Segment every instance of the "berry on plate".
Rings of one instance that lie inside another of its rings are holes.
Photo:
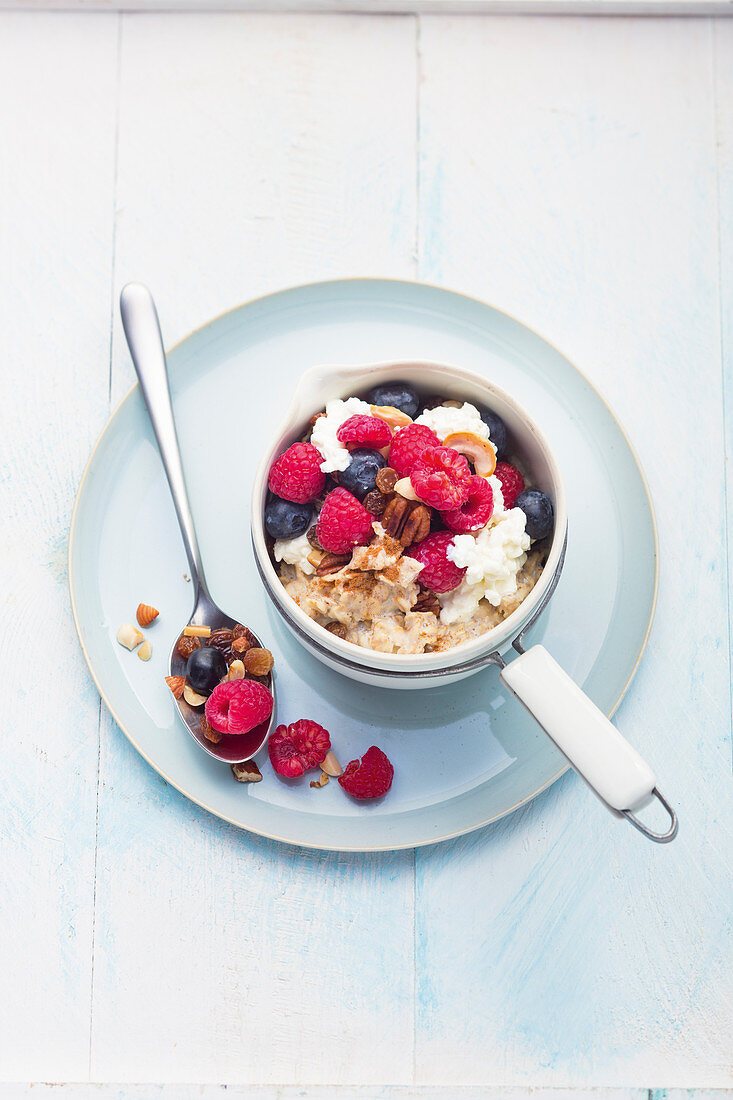
[[[375,386],[368,394],[367,401],[376,406],[387,406],[398,409],[412,419],[416,417],[419,407],[419,397],[413,387],[406,383],[396,382]]]
[[[449,447],[438,446],[426,449],[421,456],[414,464],[410,474],[410,480],[415,493],[424,503],[441,511],[448,511],[459,508],[468,498],[471,473],[467,460],[463,455]]]
[[[493,513],[494,504],[492,487],[486,479],[477,475],[470,477],[468,498],[459,508],[441,513],[441,519],[450,530],[459,533],[467,533],[479,530],[487,524]]]
[[[275,460],[270,470],[268,483],[271,491],[277,496],[289,501],[302,504],[314,500],[325,486],[325,475],[320,468],[323,461],[322,455],[313,444],[306,442],[296,442]]]
[[[445,593],[453,590],[461,583],[466,572],[465,568],[458,567],[447,555],[447,550],[453,541],[454,535],[451,531],[441,531],[430,534],[424,539],[405,550],[406,555],[412,557],[424,566],[418,577],[420,585],[437,593]]]
[[[342,775],[338,777],[338,782],[346,792],[355,798],[364,800],[381,797],[388,792],[393,782],[394,768],[386,754],[376,746],[371,746],[361,759],[352,760],[345,767]]]
[[[295,778],[303,775],[306,770],[316,767],[323,762],[330,748],[330,736],[326,729],[312,720],[302,719],[287,726],[279,725],[269,738],[268,749],[271,762],[276,773],[287,778]]]
[[[274,539],[289,539],[294,538],[306,532],[311,523],[313,515],[313,506],[309,503],[301,504],[285,500],[279,497],[273,497],[266,503],[264,517],[266,530]]]
[[[479,411],[481,418],[489,430],[490,439],[493,444],[496,451],[497,460],[502,460],[506,452],[507,442],[507,431],[503,420],[491,410],[483,409]]]
[[[353,494],[341,486],[330,492],[326,497],[318,519],[316,534],[319,544],[324,550],[339,554],[349,553],[356,545],[367,545],[373,533],[372,524],[374,518]]]
[[[355,414],[347,419],[338,430],[337,435],[339,442],[346,444],[361,444],[377,449],[387,446],[391,440],[392,434],[391,428],[385,421],[378,417],[365,414]]]
[[[508,510],[514,507],[517,498],[524,489],[525,485],[523,477],[517,468],[510,464],[502,461],[497,464],[495,471],[495,475],[501,484],[504,508]]]
[[[436,433],[430,428],[425,425],[410,424],[396,431],[392,439],[389,454],[389,464],[402,477],[409,475],[415,463],[427,448],[440,446],[440,441]]]
[[[545,537],[551,532],[554,521],[554,513],[552,503],[543,491],[531,488],[523,491],[517,498],[515,502],[515,507],[519,508],[525,513],[526,521],[526,532],[532,540],[537,540]]]
[[[221,733],[233,735],[247,733],[269,719],[273,708],[273,697],[264,685],[254,680],[242,679],[222,683],[215,687],[205,704],[205,716],[212,728]]]
[[[358,448],[350,452],[350,459],[348,467],[338,475],[339,485],[362,501],[367,493],[375,488],[377,475],[380,469],[386,468],[386,460],[379,451],[367,448]]]

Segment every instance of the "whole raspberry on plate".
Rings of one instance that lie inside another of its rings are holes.
[[[340,487],[331,491],[326,497],[317,522],[316,534],[318,541],[323,549],[337,554],[349,553],[356,545],[367,545],[373,533],[372,524],[374,518],[353,494]]]
[[[273,697],[266,687],[258,681],[242,679],[222,683],[215,687],[205,704],[205,716],[212,728],[221,733],[233,735],[247,733],[261,724],[269,718],[273,708]]]
[[[338,430],[337,435],[339,442],[346,444],[354,444],[379,449],[388,445],[393,435],[388,424],[380,418],[364,414],[356,414],[347,419]]]
[[[271,762],[276,773],[287,778],[295,778],[303,775],[306,770],[316,767],[323,762],[331,746],[329,732],[313,720],[301,719],[287,726],[279,725],[269,738],[268,749]]]
[[[445,593],[453,590],[460,584],[467,569],[458,567],[447,557],[447,550],[454,538],[454,534],[448,530],[430,534],[420,542],[405,550],[405,554],[422,564],[423,568],[418,576],[419,583],[424,587],[436,593]]]
[[[353,797],[361,800],[381,797],[391,788],[394,774],[394,767],[384,752],[376,746],[371,746],[360,760],[356,759],[348,763],[338,781],[344,790]]]
[[[450,530],[459,533],[469,533],[483,528],[492,516],[494,505],[492,488],[486,478],[474,475],[470,477],[468,498],[459,508],[441,513],[441,519]]]
[[[468,499],[471,474],[466,458],[452,448],[438,446],[426,449],[413,466],[410,475],[410,480],[415,493],[424,503],[441,511],[449,511],[459,508]]]
[[[517,498],[524,489],[525,485],[523,477],[517,468],[506,462],[498,462],[494,474],[501,483],[504,506],[506,510],[513,508]]]
[[[320,468],[324,458],[312,443],[296,442],[275,460],[270,470],[268,483],[270,489],[276,496],[292,502],[302,504],[312,501],[321,491],[325,484],[325,475]]]
[[[440,439],[434,431],[426,425],[410,424],[398,430],[392,438],[389,455],[389,465],[402,477],[408,476],[416,462],[427,448],[440,446]]]

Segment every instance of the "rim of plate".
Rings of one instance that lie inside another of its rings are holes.
[[[114,418],[139,387],[136,381],[111,410],[86,462],[75,497],[70,523],[68,545],[68,566],[70,599],[75,628],[85,662],[101,698],[118,727],[141,757],[174,789],[200,808],[240,830],[285,844],[320,851],[371,852],[405,850],[437,844],[475,832],[509,815],[538,797],[571,768],[567,762],[544,783],[508,808],[466,828],[461,828],[443,835],[411,843],[367,846],[352,846],[305,843],[248,825],[244,825],[197,798],[164,772],[140,746],[132,732],[124,725],[98,679],[84,640],[76,601],[73,558],[78,510],[87,479],[105,434]],[[617,698],[607,713],[608,719],[612,718],[629,689],[647,647],[657,608],[660,567],[660,548],[656,514],[647,478],[636,449],[620,420],[600,390],[572,360],[551,341],[512,314],[472,295],[440,285],[423,281],[370,276],[315,281],[293,285],[253,297],[227,309],[193,329],[165,350],[166,356],[205,329],[246,307],[298,291],[315,288],[339,287],[345,284],[396,284],[404,287],[425,288],[458,297],[489,309],[530,333],[564,359],[598,397],[623,437],[636,466],[646,498],[650,514],[654,548],[654,570],[652,600],[646,628],[632,669]]]

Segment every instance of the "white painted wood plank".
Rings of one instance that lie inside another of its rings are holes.
[[[3,840],[3,889],[0,893],[0,970],[4,992],[0,1000],[0,1077],[56,1076],[87,1077],[99,699],[86,670],[73,628],[67,587],[66,548],[69,517],[81,471],[108,409],[110,293],[111,283],[116,16],[97,17],[0,15],[0,253],[4,278],[0,301],[0,361],[3,378],[3,429],[0,433],[0,513],[2,517],[3,628],[0,649],[6,692],[3,729],[5,745],[0,823]]]
[[[537,803],[492,830],[417,855],[417,1071],[419,1082],[453,1081],[458,1065],[465,1083],[623,1086],[629,1083],[705,1087],[731,1084],[730,843],[731,832],[730,707],[725,575],[717,233],[710,24],[706,21],[424,19],[421,36],[420,275],[474,292],[527,321],[568,353],[606,392],[641,451],[658,512],[663,560],[659,609],[647,657],[617,721],[657,769],[664,789],[680,809],[680,839],[661,850],[607,816],[578,781],[569,776]],[[733,39],[720,40],[719,68],[731,68]]]
[[[307,1086],[295,1085],[263,1086],[160,1084],[44,1084],[0,1085],[0,1098],[11,1100],[120,1100],[237,1100],[375,1100],[376,1095],[382,1100],[650,1100],[649,1089],[576,1089],[492,1088],[452,1085],[448,1096],[444,1086],[379,1086],[377,1095],[374,1086]],[[704,1092],[678,1092],[653,1095],[653,1100],[726,1100],[733,1092],[715,1090]]]
[[[410,1082],[412,1074],[412,927],[413,861],[410,853],[360,858],[299,852],[241,834],[188,804],[153,774],[108,719],[103,724],[92,1055],[92,1080],[239,1082]],[[153,287],[169,342],[228,306],[283,284],[356,272],[409,274],[413,268],[415,217],[415,25],[411,19],[213,17],[124,17],[115,287],[134,277]],[[133,378],[117,323],[113,392],[125,390]]]
[[[514,14],[617,15],[622,14],[672,16],[732,15],[733,11],[731,0],[116,0],[111,4],[106,0],[0,0],[0,9],[91,11],[158,12],[287,12],[296,14],[313,12],[371,14]]]

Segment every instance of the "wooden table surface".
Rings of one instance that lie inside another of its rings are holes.
[[[151,1098],[420,1098],[424,1100],[569,1096],[576,1100],[705,1099],[732,1085],[731,883],[732,809],[728,529],[733,513],[724,478],[733,420],[733,20],[695,19],[0,12],[0,363],[3,409],[0,454],[4,618],[0,642],[5,691],[0,976],[0,1097]],[[115,306],[121,285],[135,277],[155,289],[168,343],[243,299],[301,282],[354,274],[421,279],[473,294],[521,318],[562,349],[606,394],[641,454],[657,509],[661,543],[661,596],[647,655],[616,720],[654,765],[682,819],[678,841],[660,849],[609,818],[572,774],[519,813],[480,833],[422,851],[354,856],[299,851],[238,832],[173,792],[136,754],[101,706],[74,634],[67,585],[67,531],[76,488],[91,446],[133,377]]]

